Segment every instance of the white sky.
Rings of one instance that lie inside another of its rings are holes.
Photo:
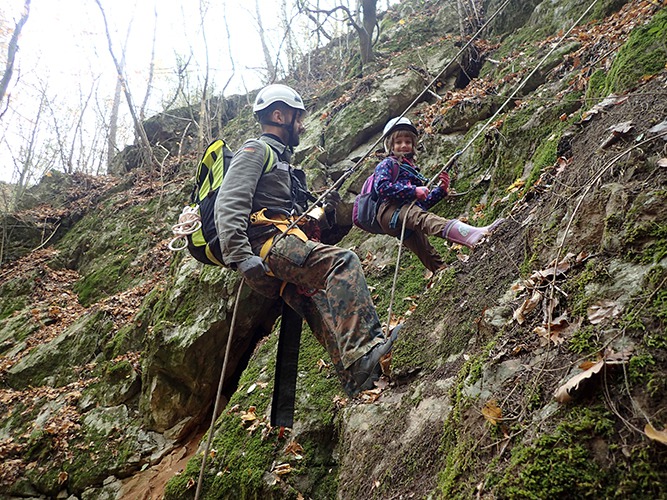
[[[46,86],[48,96],[59,112],[75,114],[90,91],[94,81],[98,80],[100,100],[109,106],[115,86],[115,71],[108,47],[101,14],[94,0],[32,0],[29,19],[22,31],[12,85],[10,110],[0,123],[0,137],[9,142],[0,147],[0,180],[11,181],[14,169],[13,158],[19,155],[20,146],[31,130],[39,99],[39,89]],[[127,50],[127,74],[135,105],[139,107],[145,93],[155,20],[154,7],[157,3],[156,67],[154,84],[156,88],[146,111],[147,117],[162,110],[162,102],[172,97],[176,79],[174,70],[176,54],[186,59],[192,51],[194,56],[190,65],[192,85],[196,87],[198,77],[195,72],[204,68],[205,58],[199,20],[199,2],[195,0],[101,0],[109,23],[116,56],[120,58],[120,49],[131,21],[131,29]],[[227,89],[226,94],[239,93],[262,86],[261,73],[252,69],[264,66],[259,40],[252,15],[235,0],[227,9],[236,76]],[[225,85],[231,73],[230,57],[224,23],[220,21],[225,11],[224,2],[214,1],[205,22],[212,80],[218,90]],[[13,29],[24,4],[23,0],[4,0],[0,13],[3,27]],[[277,37],[279,13],[266,9],[264,21],[266,31]],[[7,49],[3,47],[0,62],[4,71]],[[134,142],[129,135],[131,128],[128,120],[125,136],[126,142]],[[260,0],[263,9],[279,3]],[[125,111],[127,107],[123,99],[120,110]],[[248,7],[254,9],[254,2],[245,2]]]
[[[94,93],[86,109],[84,130],[99,130],[101,121],[108,117],[116,82],[115,69],[108,48],[102,17],[95,0],[32,0],[29,18],[22,31],[12,84],[9,110],[0,121],[0,181],[16,181],[16,162],[24,158],[23,150],[34,127],[41,94],[45,92],[50,105],[46,116],[41,116],[38,135],[41,141],[54,143],[55,114],[62,137],[74,128],[84,102],[94,88]],[[126,52],[128,56],[126,71],[135,107],[139,107],[145,95],[155,19],[154,9],[157,9],[156,66],[152,95],[146,110],[147,117],[163,110],[163,103],[172,97],[176,87],[175,64],[177,53],[183,60],[194,54],[188,70],[192,91],[198,86],[206,61],[200,23],[199,0],[101,0],[110,28],[115,53],[118,58],[130,23],[131,29]],[[254,16],[255,2],[251,0],[202,0],[210,5],[205,21],[211,77],[215,93],[219,93],[230,77],[234,60],[235,75],[224,94],[244,93],[263,86],[261,69],[265,65]],[[280,26],[282,0],[258,0],[262,10],[262,21],[274,55],[285,31]],[[0,49],[0,67],[4,70],[7,54],[6,45],[23,8],[24,0],[2,0],[0,7],[0,29],[4,35]],[[103,144],[93,144],[87,139],[78,139],[83,153],[73,159],[75,165],[86,165],[89,172],[94,161],[101,162],[101,157],[94,158],[93,149],[104,150]],[[119,131],[118,146],[133,143],[131,122],[124,97],[120,109],[126,115]],[[304,53],[313,41],[302,17],[291,23]],[[58,148],[42,147],[34,163],[44,166],[52,160]],[[353,6],[357,0],[318,0],[322,6],[347,2]],[[378,9],[385,9],[395,1],[378,1]],[[225,15],[229,21],[230,43],[222,20]],[[43,173],[37,168],[36,177]]]

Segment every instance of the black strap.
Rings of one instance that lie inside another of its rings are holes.
[[[302,318],[287,304],[283,303],[274,385],[271,412],[271,425],[275,427],[293,427],[293,422],[296,392],[296,385],[300,340],[302,328]]]

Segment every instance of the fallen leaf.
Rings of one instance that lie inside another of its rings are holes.
[[[657,161],[657,166],[663,168],[667,168],[667,158],[662,158]]]
[[[290,464],[288,463],[283,463],[285,464],[280,464],[275,467],[272,472],[277,475],[280,476],[288,474],[292,472],[292,468]]]
[[[525,300],[523,304],[514,312],[513,316],[516,321],[521,325],[525,321],[525,317],[537,307],[542,300],[543,296],[542,293],[537,290],[535,290],[530,298]]]
[[[629,359],[631,352],[630,350],[616,352],[610,352],[606,353],[605,357],[593,364],[584,371],[572,377],[564,384],[559,387],[554,393],[554,397],[558,402],[563,403],[570,401],[573,393],[577,391],[581,382],[599,373],[605,365],[614,365],[626,363]]]
[[[487,402],[482,409],[482,413],[485,419],[493,425],[497,425],[502,418],[502,411],[495,399]]]
[[[257,419],[257,415],[255,414],[256,408],[255,406],[250,406],[247,412],[245,412],[241,415],[241,419],[244,421],[253,421]]]
[[[296,440],[292,440],[285,449],[285,454],[290,454],[294,455],[298,459],[303,458],[304,449]]]
[[[572,398],[571,393],[575,393],[578,388],[580,383],[585,380],[600,372],[604,366],[604,361],[600,360],[588,369],[585,371],[573,377],[555,391],[554,397],[558,402],[563,403],[570,401]]]
[[[646,436],[655,441],[661,442],[663,444],[667,445],[667,427],[661,431],[656,430],[651,423],[647,423],[644,429]]]
[[[648,133],[656,134],[660,134],[666,132],[667,132],[667,120],[663,120],[663,121],[655,125],[648,130]]]
[[[524,186],[525,186],[525,180],[521,179],[517,179],[514,183],[507,188],[506,191],[511,193],[514,192],[518,191],[520,189]]]
[[[590,306],[587,310],[588,321],[592,324],[598,324],[607,319],[611,319],[617,316],[621,311],[620,305],[614,301],[606,299],[598,302]]]

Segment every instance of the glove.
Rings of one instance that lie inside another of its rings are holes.
[[[440,183],[440,187],[447,193],[448,193],[450,185],[450,177],[448,173],[447,172],[443,172],[439,174]]]
[[[421,201],[426,200],[427,196],[428,196],[429,192],[428,188],[424,186],[420,186],[415,188],[415,194],[417,199]]]
[[[325,196],[324,201],[324,205],[325,211],[336,210],[341,201],[341,197],[338,191],[332,190]]]
[[[237,267],[238,271],[247,279],[251,280],[260,278],[266,275],[267,269],[266,265],[263,261],[259,256],[254,255],[246,259],[238,264]]]

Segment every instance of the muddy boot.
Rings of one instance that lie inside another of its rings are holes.
[[[354,383],[352,387],[345,387],[348,394],[353,397],[363,391],[373,389],[376,382],[382,374],[382,370],[380,362],[383,357],[390,353],[393,343],[396,339],[402,323],[393,328],[388,339],[383,343],[375,346],[366,354],[352,364],[349,368]]]
[[[488,226],[480,227],[471,226],[453,218],[446,226],[442,232],[442,237],[451,242],[460,244],[472,249],[486,236],[492,233],[505,219],[498,219]]]

